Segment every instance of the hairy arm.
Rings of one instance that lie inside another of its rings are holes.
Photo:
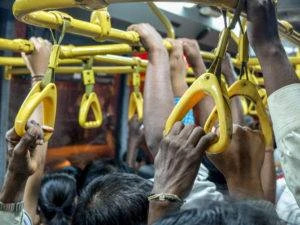
[[[171,112],[174,106],[173,101],[173,95],[170,77],[169,57],[167,51],[163,45],[162,39],[155,29],[148,24],[131,25],[128,30],[133,30],[139,33],[142,43],[148,52],[148,64],[144,89],[144,116],[145,136],[147,144],[153,155],[155,156],[158,150],[160,142],[163,137],[163,131],[165,127],[165,123]]]
[[[265,86],[269,97],[273,92],[285,86],[295,83],[299,83],[294,70],[289,62],[287,55],[282,44],[279,36],[276,15],[275,8],[271,0],[267,0],[265,4],[258,3],[260,2],[256,0],[254,1],[248,1],[248,7],[247,11],[248,15],[248,32],[249,40],[256,54],[261,65],[265,83]]]

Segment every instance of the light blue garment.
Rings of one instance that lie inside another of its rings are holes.
[[[184,125],[188,125],[195,124],[194,116],[193,114],[193,110],[189,110],[185,117],[183,118],[182,122]],[[178,103],[180,99],[180,97],[174,97],[174,103],[177,104],[178,104]]]

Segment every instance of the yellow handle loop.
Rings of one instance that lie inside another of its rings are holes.
[[[93,60],[91,57],[84,65],[84,71],[83,69],[82,76],[83,82],[85,86],[85,93],[82,98],[80,106],[79,115],[79,122],[80,126],[86,129],[99,128],[102,124],[103,119],[101,107],[99,101],[99,100],[95,92],[93,91],[95,82],[95,75],[93,70],[92,68]],[[95,119],[94,121],[88,121],[88,113],[91,108]]]
[[[17,134],[21,137],[26,133],[25,129],[27,122],[34,111],[40,103],[43,103],[43,124],[53,128],[55,124],[56,109],[57,107],[57,90],[55,84],[51,83],[46,86],[45,88],[41,89],[41,82],[36,83],[24,101],[15,119],[14,127]],[[44,139],[47,141],[52,137],[52,133],[45,133]]]
[[[255,85],[247,80],[239,80],[232,84],[231,86],[228,90],[228,94],[230,98],[237,96],[242,96],[253,102],[256,106],[256,111],[261,125],[261,129],[265,139],[266,147],[271,147],[273,146],[273,142],[272,129],[270,121],[266,112],[265,107]],[[214,123],[216,122],[218,113],[217,110],[219,109],[215,108],[214,109],[208,119],[209,123],[215,124]]]
[[[131,120],[134,116],[136,114],[138,115],[138,119],[139,121],[143,120],[143,98],[141,92],[132,92],[130,96],[129,105],[128,115],[128,119]]]
[[[231,137],[232,123],[231,119],[231,115],[229,105],[229,101],[226,97],[226,95],[223,95],[220,85],[217,78],[214,74],[210,73],[205,73],[196,80],[191,86],[184,94],[181,98],[179,102],[175,107],[167,120],[164,132],[164,136],[168,134],[175,123],[176,122],[181,120],[187,113],[191,109],[207,95],[210,95],[214,100],[218,111],[220,112],[217,116],[219,120],[219,124],[220,134],[217,142],[209,147],[208,152],[214,154],[218,153],[223,152],[228,145]],[[207,121],[204,128],[205,132],[210,132],[214,125],[211,121]]]
[[[134,89],[130,96],[128,112],[128,119],[130,120],[133,118],[135,114],[137,114],[139,122],[143,120],[143,97],[141,92],[140,91],[141,80],[140,71],[141,59],[137,57],[134,57],[136,58],[132,58],[136,61],[136,65],[132,74],[132,85]]]
[[[96,128],[100,127],[103,121],[103,118],[101,109],[99,101],[97,96],[95,92],[93,92],[88,95],[86,94],[83,95],[80,106],[79,115],[79,122],[80,126],[87,129]],[[92,109],[95,120],[93,121],[87,121],[88,113],[90,110],[91,109]]]

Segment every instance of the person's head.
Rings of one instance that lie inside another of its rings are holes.
[[[110,173],[119,172],[130,172],[130,170],[128,166],[124,163],[118,160],[110,158],[104,158],[102,159],[96,160],[87,165],[84,169],[79,180],[79,189],[81,190],[85,187],[96,178]]]
[[[152,188],[152,182],[133,174],[123,173],[111,173],[94,179],[81,193],[79,197],[77,206],[73,218],[73,225],[136,225],[147,224],[148,204],[147,196],[151,193]]]
[[[66,167],[65,167],[62,169],[55,171],[55,173],[64,173],[69,175],[75,178],[77,182],[81,175],[81,171],[82,172],[80,168],[73,166],[68,166]]]
[[[205,200],[199,207],[178,212],[174,214],[169,215],[156,222],[154,225],[220,225],[282,225],[284,224],[277,216],[276,212],[269,203],[257,201],[209,201]]]
[[[38,208],[39,206],[41,220],[44,224],[49,225],[69,225],[71,221],[73,213],[75,209],[76,205],[75,203],[77,194],[77,190],[76,181],[74,177],[68,174],[64,173],[53,173],[45,176],[42,181],[40,193],[38,203]]]

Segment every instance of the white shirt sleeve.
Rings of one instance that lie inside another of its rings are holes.
[[[297,201],[298,205],[300,205],[300,84],[293,84],[284,87],[271,94],[268,99],[269,109],[273,125],[273,128],[278,150],[279,150],[280,154],[280,159],[282,167],[284,172],[287,185]]]

